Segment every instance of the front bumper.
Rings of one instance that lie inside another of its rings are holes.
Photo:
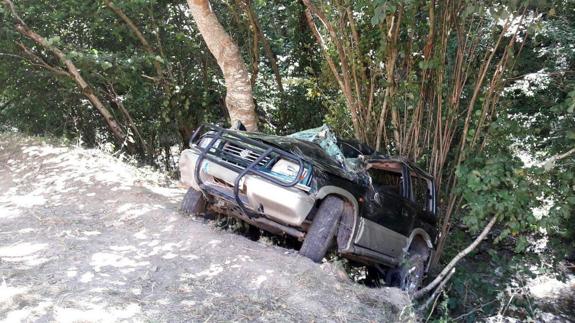
[[[286,225],[298,227],[303,223],[315,204],[315,200],[313,196],[295,186],[287,187],[275,184],[255,174],[247,174],[242,176],[239,185],[239,192],[238,196],[245,207],[247,207],[250,211]],[[180,158],[180,170],[182,183],[188,187],[192,187],[216,198],[222,198],[236,205],[234,186],[239,173],[225,166],[225,160],[218,163],[203,158],[199,164],[197,162],[201,154],[200,149],[192,148],[183,151]],[[199,173],[200,181],[195,175]],[[196,171],[197,164],[200,170]]]

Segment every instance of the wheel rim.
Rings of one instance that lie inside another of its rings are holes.
[[[422,277],[422,273],[419,266],[416,264],[412,264],[414,265],[409,266],[407,270],[403,273],[401,281],[401,289],[406,291],[409,294],[413,294],[417,289],[420,281]]]

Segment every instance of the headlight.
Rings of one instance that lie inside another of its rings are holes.
[[[274,173],[287,177],[291,182],[297,176],[299,169],[299,164],[283,159],[279,159],[274,165],[271,170]],[[300,181],[306,179],[308,171],[305,167],[300,177]]]

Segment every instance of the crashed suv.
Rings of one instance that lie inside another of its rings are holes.
[[[303,241],[300,254],[319,263],[330,248],[335,248],[340,255],[384,272],[387,283],[409,291],[417,290],[428,267],[436,239],[436,194],[434,181],[431,176],[403,158],[384,157],[364,145],[338,139],[327,126],[304,131],[288,136],[276,136],[226,129],[210,125],[202,125],[190,139],[190,148],[183,151],[180,160],[181,181],[189,188],[181,206],[185,212],[200,215],[208,210],[233,216],[271,233],[290,235]]]

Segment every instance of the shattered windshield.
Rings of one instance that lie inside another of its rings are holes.
[[[333,132],[328,126],[324,124],[321,127],[309,129],[294,133],[288,136],[288,137],[311,142],[318,144],[330,157],[349,170],[354,169],[358,166],[354,159],[346,158],[344,154],[339,147],[337,138]]]

